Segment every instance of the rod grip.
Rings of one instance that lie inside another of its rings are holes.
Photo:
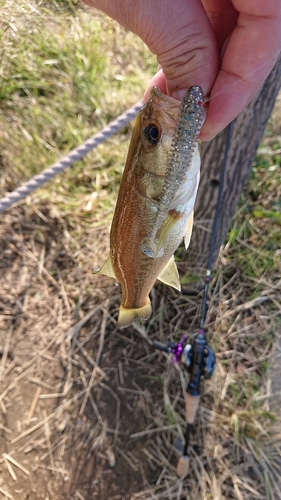
[[[193,396],[187,392],[186,393],[186,398],[185,402],[186,408],[186,422],[189,424],[193,424],[195,420],[197,411],[199,405],[200,399],[200,395],[194,396]]]
[[[180,457],[179,457],[177,465],[177,476],[182,479],[184,479],[187,475],[189,471],[189,464],[190,460],[188,456],[182,456]]]

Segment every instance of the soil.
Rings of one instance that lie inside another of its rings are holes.
[[[266,489],[262,467],[249,449],[234,446],[235,436],[229,434],[226,423],[230,410],[222,410],[229,382],[221,361],[228,359],[220,356],[216,381],[205,383],[203,400],[191,440],[191,469],[189,479],[181,482],[175,474],[178,452],[176,443],[183,439],[184,419],[184,390],[188,375],[171,364],[166,355],[151,348],[151,339],[163,341],[186,332],[187,324],[194,333],[200,307],[200,297],[179,296],[160,285],[152,293],[153,310],[157,313],[145,329],[137,324],[125,330],[118,329],[116,322],[121,291],[111,279],[93,275],[90,268],[102,263],[107,253],[108,228],[84,228],[85,240],[78,245],[73,228],[73,221],[62,220],[47,206],[39,209],[27,204],[14,209],[2,218],[0,231],[1,277],[0,312],[0,374],[1,378],[0,395],[1,414],[0,423],[0,497],[17,500],[62,499],[82,500],[173,499],[246,499],[265,498]],[[254,351],[235,345],[239,352],[237,371],[250,368]],[[253,332],[257,327],[257,316],[244,310],[241,320],[250,336],[249,324],[253,322]],[[218,340],[219,330],[214,329],[214,343]],[[222,397],[214,396],[214,384]]]
[[[155,458],[153,449],[145,454],[151,434],[130,439],[133,434],[150,429],[158,419],[157,412],[153,416],[153,402],[162,399],[161,372],[157,363],[158,354],[149,347],[148,342],[132,329],[128,332],[117,330],[115,317],[120,299],[120,291],[112,281],[103,277],[91,277],[91,262],[81,267],[73,259],[68,234],[61,221],[46,214],[26,213],[22,210],[14,210],[12,214],[5,217],[1,227],[1,335],[1,450],[4,454],[0,464],[1,472],[0,486],[7,497],[21,500],[70,498],[125,499],[155,483],[162,469],[161,460]],[[93,244],[101,229],[93,232]]]

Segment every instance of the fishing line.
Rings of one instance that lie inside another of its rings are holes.
[[[173,362],[184,366],[190,375],[188,384],[186,389],[185,412],[186,427],[185,434],[185,442],[183,448],[183,452],[178,461],[177,468],[177,475],[183,479],[188,474],[190,462],[188,451],[190,439],[192,432],[200,400],[201,393],[200,388],[202,378],[209,379],[212,375],[216,365],[215,356],[206,339],[204,329],[208,308],[208,294],[211,277],[217,235],[220,218],[225,180],[225,176],[231,137],[233,126],[233,121],[227,126],[227,134],[223,161],[220,173],[220,177],[218,194],[215,214],[213,224],[211,240],[203,293],[199,326],[198,331],[191,344],[187,343],[185,334],[178,343],[170,342],[166,345],[156,341],[153,342],[153,347],[160,350],[174,355]]]
[[[224,89],[209,97],[205,97],[204,103],[208,103],[209,102],[220,95],[226,92],[230,89],[237,86],[241,80],[242,81],[247,82],[247,78],[251,77],[261,70],[263,67],[267,66],[269,61],[274,61],[274,63],[270,71],[272,71],[272,70],[277,62],[280,55],[280,50],[278,50],[268,60],[261,64],[256,68],[251,71],[244,76],[237,77],[237,80],[230,84]],[[263,84],[264,80],[263,80],[260,85],[260,86]],[[225,72],[229,74],[231,73]],[[270,73],[269,71],[268,74]]]
[[[227,126],[227,133],[224,156],[220,174],[219,186],[217,202],[215,215],[213,223],[212,233],[210,247],[209,255],[205,279],[203,296],[201,313],[200,328],[203,330],[207,314],[207,310],[208,292],[211,275],[214,254],[217,234],[221,210],[222,200],[224,185],[226,169],[227,162],[233,125],[233,121]]]

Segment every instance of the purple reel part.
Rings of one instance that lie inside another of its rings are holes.
[[[184,335],[183,335],[180,341],[181,342],[175,343],[175,344],[171,349],[171,351],[174,355],[172,362],[172,364],[176,364],[175,363],[179,365],[181,364],[181,359],[182,353],[184,349],[184,344],[186,340],[186,336]]]

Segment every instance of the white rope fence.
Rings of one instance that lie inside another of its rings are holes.
[[[135,118],[143,104],[142,101],[139,101],[118,117],[112,121],[103,129],[84,142],[84,143],[71,151],[64,157],[50,167],[23,184],[0,200],[0,214],[4,212],[17,202],[27,197],[31,193],[43,185],[51,179],[73,165],[77,161],[84,157],[89,152],[105,141],[124,127],[129,124],[131,120]]]

